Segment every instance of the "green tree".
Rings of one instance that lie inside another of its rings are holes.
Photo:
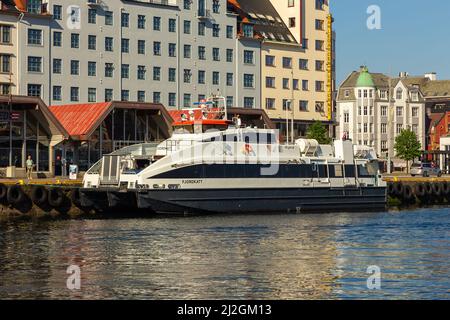
[[[313,139],[317,140],[320,144],[330,144],[332,140],[329,136],[329,134],[325,126],[320,121],[316,121],[308,128],[307,133],[307,138],[309,139]]]
[[[396,137],[395,141],[395,145],[394,147],[399,158],[407,162],[407,173],[409,173],[409,162],[415,159],[420,157],[422,153],[421,150],[421,145],[415,133],[409,129],[405,130],[402,130],[400,134]]]

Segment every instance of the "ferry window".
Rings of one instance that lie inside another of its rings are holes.
[[[330,167],[329,165],[330,177],[335,178],[339,178],[343,177],[343,174],[342,165],[331,165]]]
[[[317,165],[317,173],[319,178],[328,178],[328,167],[325,165]]]
[[[247,133],[244,135],[244,139],[245,143],[256,143],[258,142],[258,138],[256,134],[252,133]]]
[[[261,144],[273,144],[274,140],[275,141],[272,134],[266,134],[260,133],[262,134],[258,134],[258,143]]]
[[[350,178],[356,177],[355,176],[355,165],[346,165],[345,168],[345,177]]]
[[[238,137],[237,135],[233,135],[229,134],[230,135],[225,135],[223,136],[223,140],[226,142],[236,142],[238,141]]]
[[[363,177],[361,178],[368,177],[372,177],[372,176],[368,171],[366,167],[362,165],[358,165],[358,177]]]
[[[300,165],[299,168],[299,177],[304,178],[312,178],[313,176],[313,174],[312,165]]]

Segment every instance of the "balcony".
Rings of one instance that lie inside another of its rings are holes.
[[[212,18],[211,11],[208,9],[199,9],[197,13],[197,18],[201,20],[208,20]]]

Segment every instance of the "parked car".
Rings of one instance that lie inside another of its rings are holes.
[[[413,163],[411,167],[411,176],[413,177],[417,175],[418,176],[428,177],[433,176],[441,177],[442,176],[442,172],[439,167],[435,167],[430,163]]]

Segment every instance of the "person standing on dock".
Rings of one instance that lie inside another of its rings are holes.
[[[27,160],[26,161],[26,167],[27,175],[27,179],[32,180],[32,173],[34,165],[34,163],[32,159],[31,155],[29,155]]]

